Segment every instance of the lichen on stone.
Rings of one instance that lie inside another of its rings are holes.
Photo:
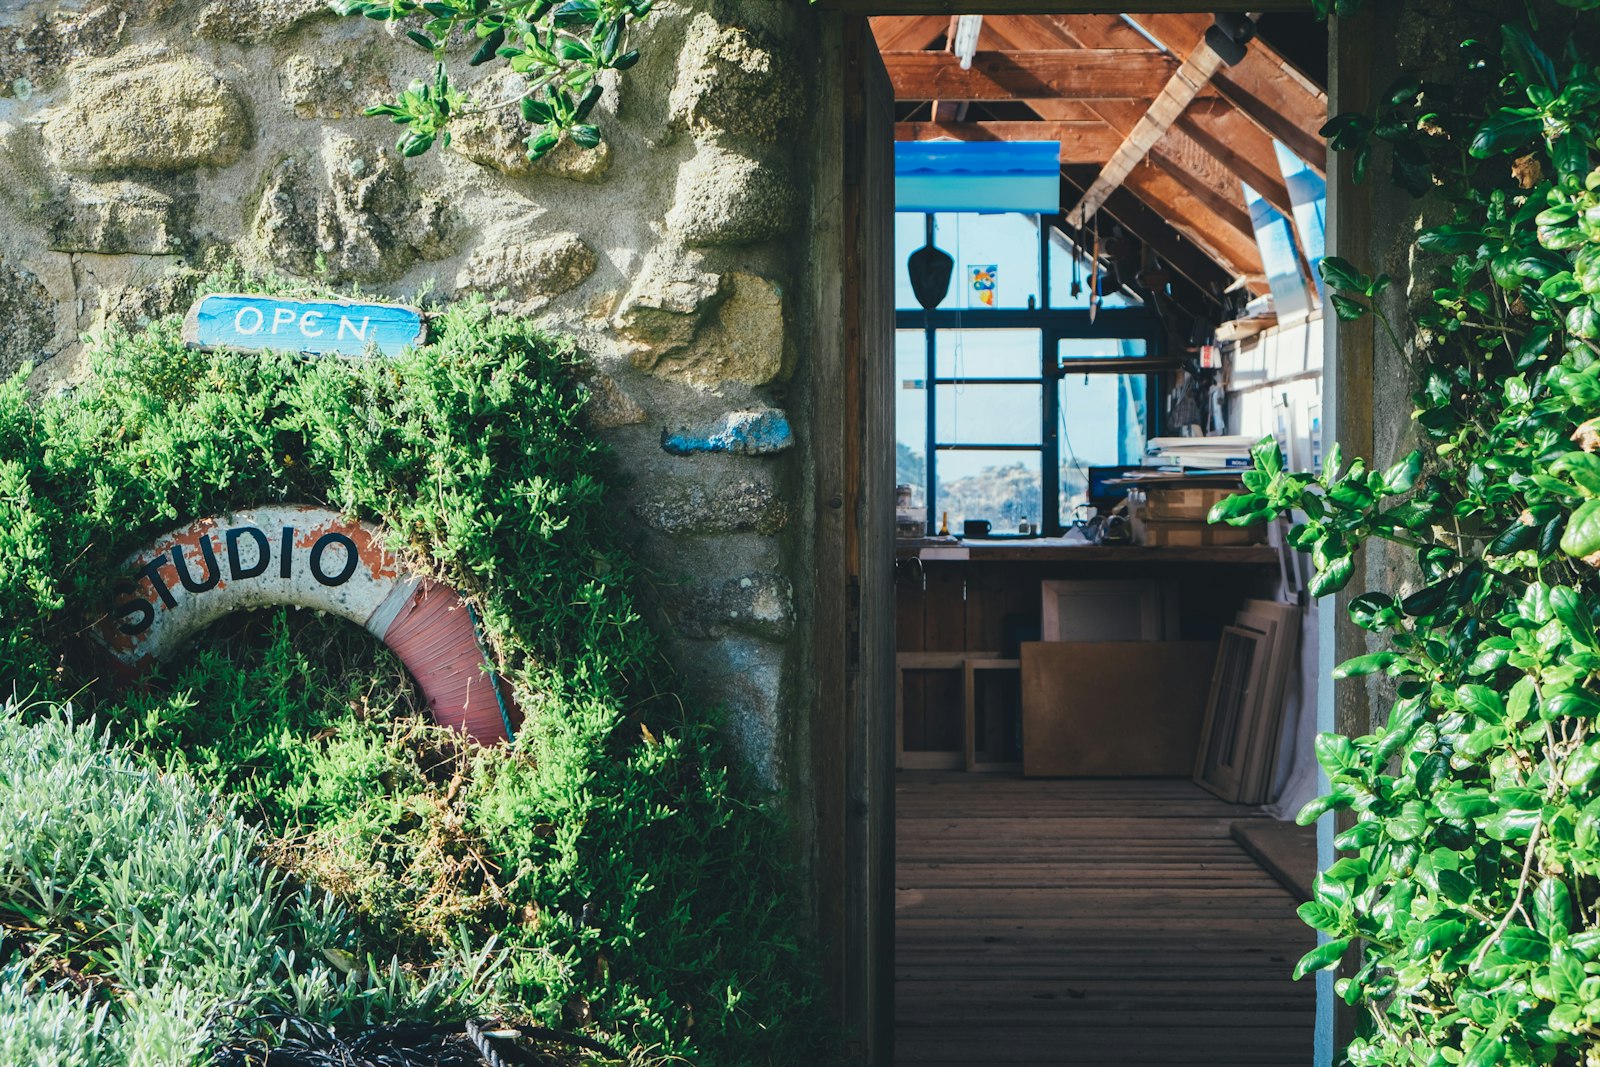
[[[245,3],[234,0],[213,0],[195,17],[194,32],[198,36],[247,44],[275,40],[314,17],[333,15],[331,5],[325,0],[251,0]]]
[[[271,175],[255,217],[254,238],[263,255],[281,270],[302,276],[322,273],[332,282],[394,280],[419,261],[440,259],[453,252],[459,234],[443,199],[414,190],[400,158],[386,148],[331,130],[325,132],[321,150],[310,165],[293,156],[281,161]]]
[[[75,181],[68,183],[52,206],[49,246],[53,251],[143,255],[170,255],[182,252],[188,242],[194,207],[193,184],[180,179],[168,179],[160,185],[126,180],[102,182]]]
[[[457,289],[494,295],[503,292],[525,312],[540,309],[553,298],[578,286],[594,272],[598,263],[596,255],[577,233],[565,232],[522,241],[504,241],[490,236],[474,251],[456,277]]]
[[[724,25],[708,14],[700,12],[691,21],[677,79],[668,104],[674,123],[700,136],[726,134],[772,143],[793,135],[793,124],[804,116],[805,87],[791,59],[780,49],[768,46],[746,29]]]
[[[669,484],[653,491],[634,506],[634,514],[649,528],[671,535],[704,535],[742,533],[777,534],[789,521],[788,505],[775,486],[768,481],[746,478],[723,479],[712,486],[696,484]]]
[[[770,240],[792,231],[799,223],[800,198],[790,175],[791,166],[775,152],[761,158],[702,141],[695,155],[679,169],[674,203],[666,218],[669,229],[689,246],[737,245]]]
[[[110,60],[86,65],[73,73],[71,98],[44,123],[43,135],[54,161],[65,170],[81,172],[136,170],[171,173],[203,166],[224,166],[237,160],[252,138],[251,123],[242,99],[217,70],[195,59],[184,57],[125,67]]]
[[[27,362],[39,363],[50,357],[57,332],[55,304],[50,294],[34,275],[0,259],[0,378],[8,378]]]

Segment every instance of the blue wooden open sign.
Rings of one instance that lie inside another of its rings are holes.
[[[331,300],[305,300],[241,294],[210,294],[195,304],[185,318],[184,341],[194,347],[358,356],[374,351],[386,356],[397,356],[403,349],[423,344],[426,327],[421,311],[401,305]]]

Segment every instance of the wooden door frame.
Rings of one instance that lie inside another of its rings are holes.
[[[837,146],[837,165],[819,166],[818,202],[840,193],[839,208],[825,214],[839,223],[838,246],[817,257],[838,264],[841,276],[821,285],[814,311],[838,311],[838,327],[818,330],[812,396],[815,436],[811,485],[815,504],[814,701],[810,751],[816,811],[817,906],[829,984],[852,1062],[879,1067],[892,1065],[894,1028],[894,642],[893,537],[893,287],[892,258],[892,219],[870,218],[872,183],[892,179],[892,147],[870,143],[868,101],[888,80],[867,20],[874,14],[1061,14],[1308,10],[1309,0],[1076,0],[820,0],[821,91],[816,127],[824,142]],[[1324,404],[1329,426],[1345,431],[1335,395],[1348,375],[1339,346],[1354,343],[1333,316],[1325,317]],[[1346,254],[1336,233],[1349,235],[1362,212],[1335,214],[1334,196],[1371,195],[1371,185],[1354,187],[1344,166],[1329,166],[1329,254]],[[1314,1061],[1318,1067],[1331,1064],[1336,1001],[1329,976],[1318,988]],[[1335,53],[1329,66],[1343,75],[1341,95],[1329,90],[1333,113],[1367,91],[1359,60],[1340,67]],[[1322,675],[1331,671],[1333,610],[1325,612]],[[875,286],[885,286],[889,300],[872,302]],[[1331,710],[1331,694],[1318,699]]]

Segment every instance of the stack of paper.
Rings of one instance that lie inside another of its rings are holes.
[[[1160,437],[1151,439],[1147,445],[1144,465],[1148,466],[1211,470],[1248,468],[1251,464],[1250,451],[1256,440],[1248,436],[1219,436],[1215,437]]]

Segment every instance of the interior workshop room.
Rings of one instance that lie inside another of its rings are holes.
[[[1240,488],[1253,445],[1270,435],[1296,470],[1323,463],[1321,391],[1325,192],[1326,30],[1309,15],[1163,14],[887,16],[871,20],[895,92],[896,810],[896,1049],[899,1062],[1054,1061],[1119,1063],[1298,1063],[1310,1056],[1313,991],[1288,979],[1304,935],[1295,915],[1316,867],[1314,833],[1287,821],[1315,791],[1316,612],[1305,592],[1308,564],[1284,545],[1284,527],[1209,525],[1208,511]]]

